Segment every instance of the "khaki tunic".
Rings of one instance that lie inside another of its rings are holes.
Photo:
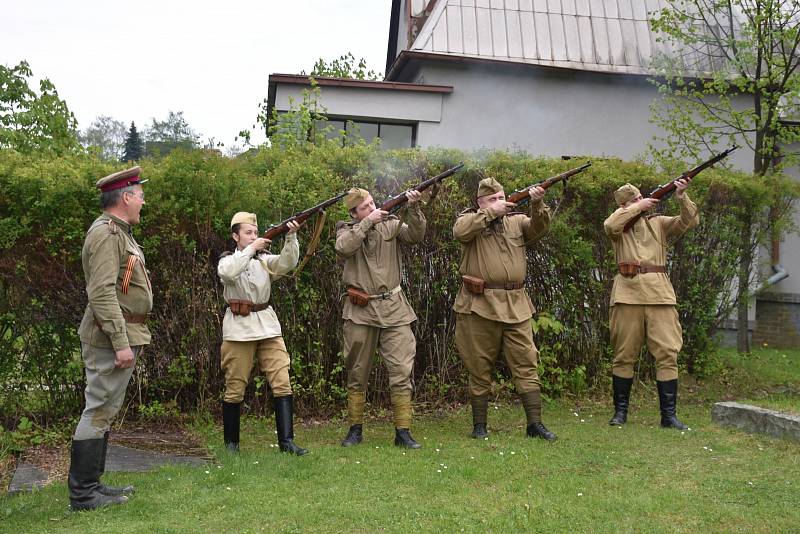
[[[453,229],[455,239],[462,243],[462,258],[459,271],[462,275],[476,276],[490,284],[515,283],[524,282],[527,269],[526,247],[548,232],[550,221],[550,210],[542,200],[531,202],[528,216],[521,213],[512,214],[499,218],[493,209],[466,210],[458,218]],[[535,309],[525,288],[514,290],[486,289],[483,295],[473,295],[463,285],[456,298],[453,309],[458,313],[475,313],[485,318],[506,323],[517,323],[531,318]]]
[[[618,209],[605,220],[604,225],[605,231],[611,240],[617,263],[626,262],[638,262],[643,265],[662,266],[666,265],[667,247],[668,243],[699,224],[699,215],[697,205],[684,193],[683,197],[678,199],[681,212],[678,217],[656,216],[647,219],[654,233],[649,231],[644,217],[640,218],[628,232],[623,232],[624,225],[633,217],[642,211],[634,206]],[[610,303],[611,307],[618,303],[631,304],[661,304],[676,305],[676,297],[668,275],[664,273],[648,273],[626,278],[617,272],[612,289]]]
[[[456,313],[456,346],[463,362],[469,373],[469,392],[472,397],[484,397],[491,392],[491,376],[501,349],[510,369],[516,389],[521,394],[541,389],[538,374],[538,352],[533,341],[530,320],[535,309],[526,290],[485,289],[482,295],[471,294],[463,285],[452,308]],[[548,232],[551,212],[542,200],[531,202],[528,215],[517,213],[498,218],[497,211],[491,208],[464,211],[458,218],[453,229],[454,237],[463,244],[460,274],[478,277],[490,284],[521,283],[525,280],[527,269],[526,247]]]
[[[93,222],[87,234],[82,251],[82,262],[88,298],[88,304],[78,331],[82,342],[92,346],[119,350],[124,348],[149,344],[152,337],[146,323],[126,323],[123,314],[146,315],[152,310],[153,304],[152,288],[143,252],[131,233],[131,226],[126,222],[105,212]]]
[[[358,288],[371,295],[388,292],[400,286],[402,269],[399,242],[411,244],[420,242],[425,235],[426,222],[419,203],[408,204],[407,225],[393,215],[388,220],[374,224],[366,218],[360,221],[341,222],[337,223],[337,235],[335,247],[338,257],[344,261],[342,278],[345,286]],[[363,325],[382,327],[405,325],[415,322],[416,316],[402,290],[401,291],[388,298],[371,300],[365,307],[353,305],[348,299],[344,299],[342,318]],[[400,224],[402,225],[396,239],[386,240],[396,233]]]
[[[634,367],[644,343],[655,359],[657,371],[657,380],[664,381],[678,379],[677,359],[683,343],[681,327],[678,318],[674,289],[667,273],[647,273],[629,277],[616,273],[610,299],[610,333],[615,355],[611,373],[622,378],[633,378]],[[638,262],[642,265],[653,266],[665,266],[668,243],[699,224],[699,213],[697,207],[684,192],[683,198],[678,198],[681,213],[678,217],[655,216],[648,219],[640,218],[628,232],[623,232],[624,224],[641,211],[635,206],[617,209],[604,223],[605,230],[612,242],[616,262]]]

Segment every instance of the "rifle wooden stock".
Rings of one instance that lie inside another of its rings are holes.
[[[559,182],[582,172],[591,166],[591,162],[588,162],[581,166],[564,172],[537,183],[531,185],[521,190],[513,192],[507,197],[507,201],[518,204],[523,203],[530,198],[529,191],[532,188],[537,186],[546,189]]]
[[[324,210],[342,199],[348,193],[344,192],[313,207],[300,212],[284,220],[277,224],[270,226],[264,233],[262,237],[266,239],[272,240],[288,231],[288,223],[293,221],[301,224],[314,215]]]
[[[676,182],[682,179],[689,178],[693,178],[702,171],[712,166],[728,156],[731,153],[739,147],[734,145],[734,146],[715,156],[695,167],[685,172],[675,179],[665,184],[660,185],[650,192],[648,198],[653,198],[660,201],[665,200],[677,189]],[[623,232],[628,231],[644,214],[640,212],[626,223],[623,228]]]
[[[424,191],[435,184],[454,174],[464,166],[464,162],[460,162],[459,164],[447,170],[442,173],[422,182],[412,189],[420,192]],[[408,200],[404,192],[400,194],[390,198],[381,205],[379,209],[389,212],[395,211],[401,207]]]

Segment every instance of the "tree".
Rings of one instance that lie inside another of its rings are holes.
[[[132,120],[124,145],[124,153],[122,159],[123,162],[138,161],[142,158],[144,152],[141,138],[137,130],[134,122]]]
[[[651,22],[654,30],[660,31],[678,53],[658,59],[655,65],[663,79],[656,82],[664,97],[653,109],[653,121],[665,129],[666,135],[659,139],[667,148],[657,151],[660,156],[698,156],[701,151],[715,152],[726,145],[745,143],[753,152],[753,171],[758,177],[775,175],[798,161],[798,154],[786,148],[800,139],[800,129],[783,119],[797,111],[800,82],[798,67],[800,63],[800,4],[795,0],[669,0],[667,7],[658,12]],[[737,303],[739,352],[749,352],[747,321],[749,290],[753,273],[753,257],[758,244],[757,215],[744,209],[742,218]],[[777,197],[765,225],[773,240],[779,242],[779,222],[791,207],[788,201]]]
[[[362,57],[357,64],[353,54],[350,52],[333,60],[328,63],[323,58],[319,58],[312,70],[309,76],[347,78],[363,80],[380,80],[382,76],[377,72],[373,70],[367,70],[366,60]]]
[[[119,160],[124,157],[127,132],[123,122],[116,120],[109,116],[101,116],[96,117],[96,118],[79,136],[81,144],[87,148],[97,150],[99,154],[103,159],[110,160]]]
[[[198,147],[200,137],[189,125],[182,112],[169,111],[166,119],[158,122],[154,117],[150,126],[145,130],[146,152],[148,156],[163,156],[176,149],[181,148],[188,150]]]
[[[0,66],[0,148],[12,148],[20,152],[28,154],[35,152],[51,152],[58,155],[78,150],[80,146],[77,135],[77,121],[64,100],[60,99],[54,84],[46,77],[39,82],[39,93],[30,88],[28,80],[33,74],[29,64],[24,60],[14,67]]]

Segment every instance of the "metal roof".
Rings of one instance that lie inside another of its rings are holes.
[[[668,7],[666,0],[439,0],[430,3],[433,7],[423,27],[407,50],[452,56],[584,70],[634,74],[652,74],[651,62],[658,54],[682,58],[685,65],[694,73],[709,73],[714,67],[706,54],[687,50],[680,52],[658,39],[647,20],[649,13]],[[430,4],[423,0],[412,0],[411,12],[417,12]]]

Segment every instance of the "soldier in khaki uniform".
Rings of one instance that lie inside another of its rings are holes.
[[[462,243],[462,257],[460,271],[464,283],[455,301],[456,325],[455,342],[461,358],[469,373],[469,388],[473,418],[473,438],[487,437],[487,416],[488,398],[491,388],[491,376],[498,354],[502,350],[513,376],[513,380],[526,414],[528,436],[554,441],[557,437],[542,424],[540,386],[537,370],[538,352],[533,341],[531,322],[534,307],[524,286],[527,268],[526,247],[548,232],[550,220],[550,210],[542,201],[545,191],[538,187],[530,188],[530,207],[527,214],[510,212],[515,204],[507,202],[502,185],[493,178],[486,178],[480,181],[477,194],[478,209],[468,209],[459,216],[453,229],[455,239]]]
[[[73,437],[68,485],[71,510],[88,510],[108,505],[126,503],[134,487],[114,488],[99,483],[104,471],[110,425],[120,408],[136,361],[145,345],[150,344],[151,336],[145,321],[153,306],[153,294],[143,252],[131,233],[132,226],[139,223],[141,207],[145,205],[139,166],[101,178],[96,184],[101,192],[102,213],[88,229],[82,251],[82,264],[85,277],[88,302],[79,330],[86,377],[85,406]]]
[[[224,286],[224,297],[228,305],[223,321],[223,340],[221,348],[221,365],[225,373],[226,386],[223,404],[224,443],[228,451],[238,454],[240,433],[240,408],[253,366],[254,358],[258,359],[261,371],[265,373],[272,391],[279,448],[284,452],[304,456],[308,451],[294,443],[293,422],[293,399],[289,376],[290,358],[283,340],[279,321],[270,303],[271,293],[271,281],[287,274],[298,265],[299,247],[297,236],[298,224],[290,221],[283,248],[279,255],[265,253],[271,241],[259,237],[256,214],[238,211],[231,220],[232,237],[236,244],[236,251],[223,255],[218,264],[218,274]]]
[[[410,325],[417,319],[401,288],[401,263],[399,243],[418,243],[424,237],[426,222],[419,203],[421,195],[418,191],[407,191],[408,205],[407,224],[385,211],[376,208],[371,195],[363,189],[353,188],[344,199],[352,217],[350,222],[340,221],[337,225],[336,253],[343,261],[343,282],[350,291],[359,293],[345,299],[342,316],[344,320],[343,332],[345,361],[347,372],[348,409],[350,428],[341,446],[353,446],[361,442],[367,384],[376,347],[388,369],[396,432],[395,445],[414,449],[422,447],[410,435],[412,412],[411,400],[412,390],[411,374],[416,350],[414,336]]]
[[[614,195],[619,208],[604,221],[604,228],[612,243],[619,271],[614,280],[610,301],[610,334],[615,353],[612,369],[613,395],[615,412],[609,424],[613,426],[621,425],[626,422],[635,363],[645,341],[656,362],[662,427],[683,429],[687,427],[676,418],[676,407],[678,384],[677,356],[682,346],[682,331],[679,321],[674,290],[666,272],[667,244],[700,223],[698,209],[685,192],[691,179],[676,181],[680,216],[674,217],[661,216],[641,217],[628,232],[623,231],[625,224],[633,217],[651,210],[659,201],[651,198],[643,198],[638,189],[630,184],[620,187]]]

